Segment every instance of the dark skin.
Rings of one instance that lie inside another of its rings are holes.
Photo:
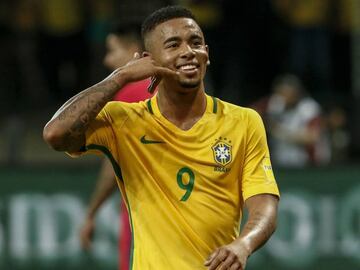
[[[202,31],[194,20],[187,18],[175,18],[160,24],[145,37],[146,52],[141,57],[137,53],[128,64],[118,69],[101,82],[83,91],[63,105],[44,128],[44,139],[57,151],[78,151],[85,143],[85,132],[91,122],[105,105],[108,101],[112,100],[114,94],[128,83],[151,77],[153,82],[150,90],[158,87],[157,101],[162,115],[181,129],[188,130],[201,118],[206,108],[206,98],[203,81],[206,71],[206,67],[209,60],[208,51]],[[229,269],[234,270],[245,269],[247,258],[267,241],[275,229],[278,199],[275,195],[261,194],[249,198],[245,202],[249,215],[248,220],[240,236],[231,243],[218,248],[211,254],[204,264],[209,270],[222,269]]]

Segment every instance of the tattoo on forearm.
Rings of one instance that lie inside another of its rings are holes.
[[[58,121],[68,122],[70,125],[66,134],[68,139],[74,138],[78,138],[83,135],[91,121],[92,121],[109,100],[110,101],[115,93],[118,89],[118,85],[114,82],[110,80],[108,80],[99,83],[91,87],[74,97],[65,108],[64,107],[57,117]]]
[[[77,107],[75,104],[69,107],[65,110],[59,115],[58,119],[61,121],[67,120],[69,118],[73,118],[74,116],[74,112],[76,112]]]
[[[85,115],[81,115],[74,123],[69,130],[70,134],[69,132],[70,137],[77,137],[83,134],[84,128],[86,128],[90,121],[89,120],[89,114],[83,114]]]

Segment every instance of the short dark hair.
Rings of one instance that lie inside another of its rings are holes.
[[[184,7],[177,5],[173,5],[175,6],[167,6],[159,9],[150,14],[144,21],[141,28],[141,35],[144,43],[145,39],[145,36],[150,32],[158,25],[169,20],[176,18],[188,18],[192,19],[196,21],[196,19],[192,12],[188,9]]]

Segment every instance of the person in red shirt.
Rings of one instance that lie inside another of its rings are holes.
[[[108,35],[106,39],[106,48],[107,52],[104,59],[104,65],[109,69],[114,70],[130,61],[135,53],[142,51],[141,30],[140,24],[130,23],[124,23],[115,27]],[[93,233],[95,229],[95,216],[100,207],[117,189],[117,185],[112,165],[110,161],[106,159],[103,162],[94,191],[88,206],[85,220],[80,231],[80,236],[81,244],[84,249],[89,249],[91,245]],[[121,205],[121,232],[119,240],[119,253],[120,258],[119,270],[129,269],[129,261],[131,245],[131,232],[127,210],[123,202]],[[147,90],[151,82],[149,78],[145,80],[129,84],[115,95],[114,100],[126,102],[138,102],[146,99],[152,96]]]

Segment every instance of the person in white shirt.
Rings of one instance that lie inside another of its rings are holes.
[[[326,132],[323,122],[321,107],[315,100],[306,94],[303,86],[299,78],[291,74],[285,74],[275,80],[273,86],[273,92],[268,101],[265,113],[265,120],[268,126],[270,146],[272,150],[272,156],[274,164],[283,167],[303,167],[309,165],[320,165],[328,163],[330,159],[330,154],[329,143],[324,133]]]

